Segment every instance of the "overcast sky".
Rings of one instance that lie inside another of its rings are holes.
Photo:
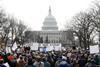
[[[0,4],[6,12],[13,16],[17,17],[19,19],[23,20],[25,23],[24,24],[31,28],[33,30],[41,30],[41,28],[43,24],[42,24],[44,20],[44,19],[48,14],[49,6],[50,4],[51,8],[53,16],[55,16],[57,22],[59,27],[59,29],[64,29],[65,24],[67,23],[69,24],[68,22],[71,18],[73,16],[77,13],[81,11],[87,10],[91,4],[94,0],[0,0]]]

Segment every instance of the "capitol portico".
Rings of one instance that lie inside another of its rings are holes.
[[[47,38],[48,38],[48,42],[51,43],[60,43],[61,39],[61,31],[39,31],[40,37],[44,38],[43,39],[44,44],[45,43]]]

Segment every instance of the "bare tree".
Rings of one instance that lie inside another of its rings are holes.
[[[73,23],[73,28],[74,32],[77,34],[79,41],[81,47],[83,42],[83,44],[85,49],[88,47],[89,47],[91,38],[90,38],[95,28],[93,22],[94,22],[94,18],[93,18],[92,14],[90,14],[85,12],[81,12],[75,16],[73,20],[74,24]]]
[[[3,42],[6,47],[7,44],[8,37],[9,31],[9,24],[7,16],[2,9],[1,11],[0,9],[0,41],[1,47]]]
[[[12,47],[15,42],[20,43],[18,44],[23,45],[25,41],[25,36],[24,35],[27,28],[23,23],[22,25],[23,22],[19,20],[12,16],[11,18],[11,16],[7,16],[5,12],[3,12],[5,11],[0,9],[0,46],[3,42],[5,44],[5,48],[7,46],[8,42],[11,42],[8,44],[12,44],[13,45],[9,45]],[[18,23],[19,21],[19,25]]]
[[[100,1],[98,0],[96,0],[94,3],[94,8],[91,9],[91,10],[94,15],[94,21],[96,22],[94,22],[96,30],[99,34],[99,46],[100,44]]]
[[[22,21],[19,21],[19,24],[17,26],[16,36],[15,41],[21,45],[23,45],[25,42],[25,32],[27,29],[27,28],[23,23],[22,25]]]

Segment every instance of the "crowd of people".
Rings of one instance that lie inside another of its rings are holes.
[[[55,51],[45,52],[35,51],[31,51],[29,47],[21,47],[19,46],[16,50],[11,53],[6,53],[5,51],[1,51],[0,54],[0,67],[100,67],[100,57],[99,53],[97,54],[90,54],[89,50],[82,50],[80,49],[78,50],[74,48],[70,49],[72,48],[60,51]]]

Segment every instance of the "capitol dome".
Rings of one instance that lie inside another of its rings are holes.
[[[58,30],[58,28],[56,20],[52,14],[51,13],[51,8],[49,6],[49,14],[48,15],[45,19],[43,23],[42,30]]]

